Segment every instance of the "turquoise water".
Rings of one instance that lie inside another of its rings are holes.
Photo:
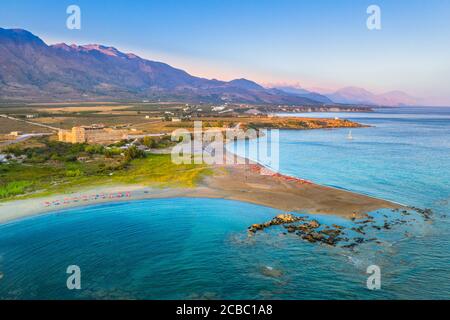
[[[334,114],[330,116],[347,117],[374,127],[351,130],[354,140],[347,140],[348,130],[282,131],[280,141],[281,171],[320,183],[356,191],[416,206],[433,208],[435,215],[433,222],[418,221],[404,226],[376,233],[382,244],[364,244],[354,251],[312,244],[299,240],[299,236],[283,234],[282,228],[274,228],[249,238],[246,229],[249,225],[269,220],[279,212],[273,209],[234,201],[209,199],[171,199],[136,201],[78,208],[0,225],[0,298],[25,299],[108,299],[197,299],[201,298],[224,299],[450,299],[450,224],[448,218],[450,191],[448,180],[450,176],[450,109],[396,109],[364,114]],[[380,266],[382,273],[382,290],[371,291],[366,288],[366,267],[372,264]],[[78,264],[82,273],[82,291],[69,291],[66,287],[66,267]],[[351,226],[351,222],[336,217],[318,216],[318,222]]]
[[[350,119],[373,127],[352,129],[353,140],[348,139],[349,129],[341,129],[305,131],[281,131],[279,140],[280,156],[280,171],[287,174],[311,180],[317,183],[350,190],[410,205],[433,209],[435,216],[433,224],[419,223],[413,226],[414,238],[392,240],[390,251],[381,250],[375,255],[386,264],[385,269],[396,286],[393,290],[395,298],[450,298],[450,277],[448,273],[450,265],[450,224],[448,218],[450,210],[450,108],[400,108],[396,109],[379,109],[372,113],[318,113],[296,114],[297,116],[316,117],[337,117]],[[237,148],[238,154],[245,154],[245,143],[239,141]]]
[[[354,270],[353,265],[348,263],[345,255],[330,253],[328,249],[306,244],[294,237],[284,236],[280,230],[272,230],[257,237],[248,238],[246,228],[256,222],[269,220],[279,212],[269,208],[233,201],[205,199],[165,199],[92,206],[29,219],[0,226],[0,265],[4,276],[0,285],[0,297],[11,299],[119,299],[176,299],[287,298],[354,297],[364,294],[364,272],[351,272],[325,279],[322,275],[329,274],[330,265],[336,265],[338,270]],[[82,291],[69,291],[66,287],[66,268],[70,265],[78,265],[81,269]],[[282,272],[282,277],[274,277],[263,272],[269,267]],[[349,223],[338,218],[318,217],[321,222]],[[351,289],[346,293],[344,286]]]

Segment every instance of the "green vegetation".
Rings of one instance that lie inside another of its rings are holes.
[[[142,139],[141,143],[147,147],[149,148],[156,149],[164,149],[175,145],[175,144],[172,140],[171,142],[171,138],[170,134],[165,136],[159,137],[151,137],[147,136]]]
[[[31,183],[28,181],[16,181],[8,183],[7,184],[0,188],[0,199],[5,198],[11,197],[17,195],[22,194],[25,192],[26,188],[30,186]]]
[[[81,144],[69,144],[51,141],[47,138],[37,138],[35,143],[19,144],[3,149],[1,153],[13,154],[18,160],[5,164],[0,164],[0,201],[5,201],[13,199],[20,195],[22,197],[35,197],[75,190],[85,187],[91,187],[96,185],[121,184],[141,184],[156,187],[193,187],[202,176],[210,172],[206,166],[200,165],[177,165],[171,162],[171,155],[162,155],[146,154],[134,145],[125,150],[114,147],[109,147]]]
[[[203,165],[188,164],[178,165],[174,164],[171,160],[171,155],[150,155],[145,158],[132,161],[125,169],[116,173],[111,179],[113,181],[119,183],[141,184],[152,185],[160,187],[194,187],[201,178],[202,176],[210,174],[212,171]]]
[[[19,144],[14,145],[7,148],[1,152],[12,154],[16,157],[25,156],[24,163],[45,163],[51,160],[55,161],[68,162],[76,161],[77,157],[82,157],[97,154],[103,154],[104,150],[103,146],[93,146],[85,144],[71,144],[55,141],[51,141],[47,138],[39,138],[35,140],[39,143],[38,146],[24,147]]]
[[[126,163],[128,163],[134,159],[145,158],[146,154],[141,150],[139,149],[134,145],[125,150],[124,155]]]

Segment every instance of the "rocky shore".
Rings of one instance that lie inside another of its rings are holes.
[[[340,236],[344,227],[336,225],[332,227],[328,226],[321,228],[321,224],[315,219],[309,220],[309,217],[305,217],[295,216],[291,214],[281,214],[271,219],[273,220],[260,224],[253,224],[248,230],[251,235],[270,227],[282,225],[286,229],[288,233],[294,233],[301,237],[302,239],[312,243],[319,242],[333,246],[334,246],[343,239],[338,236]]]
[[[352,218],[352,226],[344,226],[336,224],[327,225],[319,223],[316,219],[312,219],[308,216],[299,216],[287,213],[278,215],[269,221],[259,224],[254,224],[248,228],[249,235],[253,236],[257,233],[269,228],[277,226],[282,226],[285,230],[282,234],[294,234],[303,240],[312,243],[319,243],[335,247],[339,244],[342,248],[354,249],[358,245],[369,242],[382,243],[377,237],[369,236],[368,227],[379,231],[384,230],[392,230],[394,226],[406,224],[416,221],[420,217],[425,221],[431,220],[433,214],[431,209],[422,209],[414,207],[409,207],[410,210],[406,210],[392,209],[390,215],[378,213],[378,218],[368,214],[364,219],[360,219]],[[413,213],[417,213],[414,218]]]

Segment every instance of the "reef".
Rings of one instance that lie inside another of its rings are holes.
[[[318,243],[330,246],[336,246],[340,243],[342,248],[346,248],[353,249],[357,246],[364,243],[373,242],[380,244],[383,242],[375,237],[369,237],[367,228],[371,228],[379,231],[384,230],[390,230],[398,225],[406,224],[418,220],[412,216],[412,211],[417,213],[425,221],[431,220],[433,213],[431,209],[422,209],[414,207],[408,207],[409,210],[391,209],[392,215],[384,214],[379,212],[375,213],[377,217],[368,214],[361,220],[351,219],[351,226],[344,226],[336,224],[326,225],[320,223],[315,219],[308,216],[299,216],[288,213],[278,215],[269,221],[263,223],[251,225],[248,229],[248,233],[252,236],[268,228],[278,226],[282,226],[285,230],[282,234],[294,234],[303,240],[312,243]],[[410,234],[405,231],[405,235]]]

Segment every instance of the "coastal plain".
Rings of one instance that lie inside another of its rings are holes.
[[[315,183],[278,174],[261,174],[262,167],[246,159],[243,164],[223,165],[176,165],[170,159],[170,132],[180,128],[193,129],[194,121],[201,121],[204,127],[220,130],[247,129],[277,129],[302,130],[364,127],[361,124],[343,119],[324,119],[281,117],[270,115],[248,114],[250,109],[254,113],[255,106],[233,106],[233,113],[226,116],[214,111],[213,106],[189,106],[177,104],[131,104],[91,106],[92,105],[63,105],[7,107],[2,111],[7,117],[0,120],[8,123],[4,136],[7,142],[0,145],[0,154],[16,159],[0,165],[0,222],[10,221],[29,216],[77,206],[116,201],[129,201],[135,199],[180,197],[219,198],[242,201],[274,208],[287,212],[307,212],[313,214],[331,214],[349,218],[356,217],[381,208],[400,208],[398,204],[343,190],[319,185]],[[93,124],[101,123],[130,130],[136,130],[153,137],[144,141],[141,137],[137,146],[153,145],[146,155],[128,157],[125,153],[126,141],[109,146],[83,145],[73,145],[55,141],[55,132],[52,128],[68,128],[73,125]],[[42,132],[46,136],[34,137],[24,134],[18,138],[7,136],[8,131],[28,133]],[[100,197],[99,194],[129,192],[128,197]],[[80,198],[76,201],[64,201],[69,198]],[[172,121],[179,116],[181,121]],[[156,139],[155,134],[164,136]]]

